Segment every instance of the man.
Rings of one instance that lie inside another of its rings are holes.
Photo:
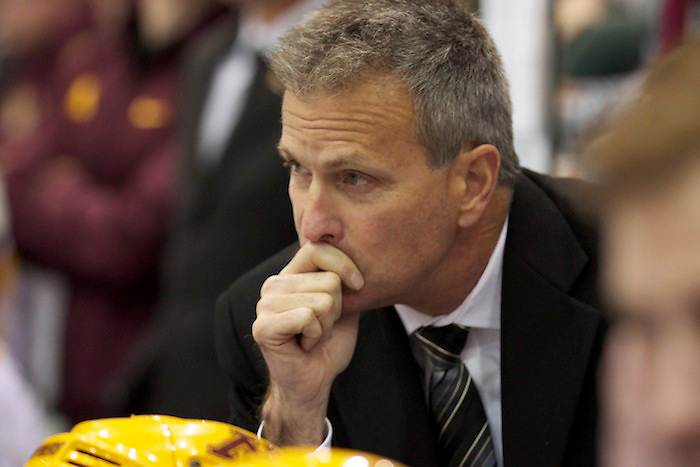
[[[193,49],[185,61],[181,121],[183,157],[180,163],[180,180],[171,232],[164,257],[163,291],[157,319],[130,369],[126,385],[116,392],[115,398],[128,400],[122,413],[159,413],[185,417],[223,420],[227,419],[226,383],[219,370],[214,346],[213,311],[217,295],[232,281],[260,261],[294,240],[295,233],[285,190],[288,175],[279,165],[276,144],[279,139],[281,96],[260,56],[276,44],[279,35],[319,4],[320,0],[236,0],[225,2],[238,6],[237,13],[227,18]]]
[[[612,308],[618,311],[618,320],[610,339],[605,376],[605,464],[619,466],[680,466],[700,464],[700,94],[696,80],[700,73],[700,40],[695,39],[654,66],[643,89],[643,97],[589,147],[589,159],[609,186],[605,217],[606,267],[605,282]]]
[[[299,242],[237,281],[217,305],[218,354],[231,382],[232,422],[254,431],[262,420],[261,433],[276,444],[332,444],[377,453],[410,465],[461,465],[465,460],[480,465],[585,465],[594,463],[595,376],[602,329],[595,291],[595,236],[586,214],[574,200],[582,186],[520,171],[513,149],[510,100],[498,53],[483,26],[453,1],[337,0],[289,32],[271,58],[272,67],[285,87],[279,150],[290,173],[289,190]],[[448,351],[426,335],[447,330],[462,342],[468,329],[468,344]],[[447,391],[460,397],[440,400]]]

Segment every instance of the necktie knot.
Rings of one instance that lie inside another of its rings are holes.
[[[436,367],[445,368],[461,363],[461,353],[466,343],[470,328],[454,324],[441,327],[433,327],[431,326],[419,328],[411,337],[412,344],[422,350]]]

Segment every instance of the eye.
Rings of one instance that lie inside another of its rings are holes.
[[[283,162],[283,166],[287,169],[290,174],[290,175],[307,173],[307,171],[300,164],[293,160],[286,160]]]
[[[360,187],[368,185],[371,181],[369,177],[358,172],[352,171],[348,171],[342,173],[342,183],[346,184],[351,186]]]

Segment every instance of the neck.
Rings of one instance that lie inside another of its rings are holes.
[[[250,2],[245,8],[245,12],[250,18],[267,23],[273,22],[275,20],[285,13],[288,9],[300,2],[300,0],[267,0],[265,1],[258,1]]]
[[[447,255],[437,270],[432,271],[425,281],[426,287],[416,294],[414,300],[407,300],[407,305],[427,315],[436,316],[448,314],[456,309],[474,289],[485,270],[496,246],[508,213],[511,197],[510,189],[498,188],[494,194],[491,201],[476,225],[462,232],[454,247]]]

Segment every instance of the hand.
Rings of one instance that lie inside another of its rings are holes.
[[[275,444],[320,444],[323,438],[324,423],[331,386],[336,376],[346,368],[353,355],[357,338],[359,314],[342,314],[342,285],[358,291],[364,284],[362,275],[349,257],[335,247],[325,243],[306,243],[279,275],[270,277],[263,285],[257,308],[257,318],[253,325],[253,337],[258,344],[268,366],[270,385],[263,409],[266,436]]]

